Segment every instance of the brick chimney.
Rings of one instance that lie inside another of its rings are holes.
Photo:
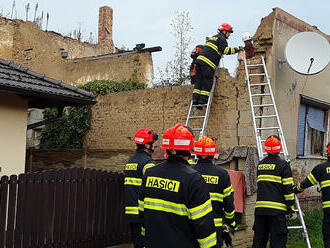
[[[98,35],[98,44],[104,48],[104,53],[112,53],[114,50],[112,36],[113,16],[113,11],[112,7],[104,6],[99,8],[99,14]]]

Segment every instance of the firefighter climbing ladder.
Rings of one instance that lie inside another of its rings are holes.
[[[191,101],[188,113],[186,120],[185,125],[186,126],[191,128],[193,132],[197,132],[199,133],[198,138],[202,138],[205,134],[208,122],[212,101],[214,91],[216,82],[217,80],[217,76],[218,68],[217,68],[214,75],[212,88],[209,96],[207,104],[200,104],[194,105],[192,99]],[[192,125],[192,121],[197,119],[203,119],[202,123],[203,124],[198,126],[196,125]],[[204,109],[199,111],[202,112],[204,114],[194,115],[198,110],[198,108],[202,108]]]
[[[275,101],[265,63],[264,57],[261,57],[261,63],[251,64],[246,63],[248,62],[244,58],[244,62],[246,77],[246,81],[248,89],[254,129],[257,145],[259,159],[262,159],[266,154],[263,150],[263,143],[266,139],[265,134],[271,130],[273,135],[276,131],[281,140],[284,158],[289,162],[289,156],[277,109]],[[297,197],[295,194],[295,201],[297,208],[296,212],[298,213],[301,225],[299,226],[289,226],[288,229],[302,229],[303,231],[302,235],[306,242],[308,248],[311,248],[311,246],[307,230],[304,220],[302,211]],[[248,73],[252,70],[260,70],[260,68],[264,71],[261,73]],[[269,125],[269,123],[274,123],[276,124]]]

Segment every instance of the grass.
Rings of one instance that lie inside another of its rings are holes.
[[[319,248],[323,247],[322,232],[322,227],[323,211],[321,210],[319,211],[314,211],[307,213],[304,217],[305,222],[312,247]],[[287,248],[302,248],[307,247],[305,242],[302,237],[302,233],[301,229],[297,230],[289,230]],[[298,219],[294,220],[290,220],[288,223],[288,226],[297,225],[301,224],[300,223]]]
[[[313,211],[305,214],[304,218],[308,233],[310,239],[311,245],[314,248],[322,248],[323,246],[322,233],[322,226],[323,212],[324,211],[321,210],[317,211]],[[302,236],[302,230],[300,229],[298,230],[289,230],[288,237],[287,248],[303,248],[307,247],[306,243],[303,239]],[[300,223],[298,219],[294,220],[289,220],[288,222],[288,226],[291,226],[300,225]],[[269,243],[268,246],[266,247],[269,247]]]

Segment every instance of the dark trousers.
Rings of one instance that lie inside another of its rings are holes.
[[[266,248],[267,242],[270,235],[270,248],[286,248],[287,239],[287,235],[288,231],[287,226],[285,215],[277,215],[273,216],[261,215],[255,215],[255,220],[253,228],[254,232],[253,244],[252,248]]]
[[[130,223],[130,227],[131,231],[132,241],[134,245],[134,248],[143,248],[144,246],[144,238],[141,233],[141,229],[142,225],[139,223]]]
[[[223,231],[221,227],[216,227],[217,242],[217,246],[218,248],[222,248],[223,242],[222,235],[222,231]]]
[[[330,214],[324,214],[322,230],[323,236],[324,248],[330,248]]]
[[[207,103],[208,99],[208,97],[212,88],[213,82],[214,71],[209,65],[203,64],[197,64],[196,71],[195,81],[195,85],[193,93],[193,100],[194,104],[198,103],[203,104]]]

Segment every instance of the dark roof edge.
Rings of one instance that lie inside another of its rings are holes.
[[[74,86],[67,84],[60,80],[58,80],[48,77],[44,74],[41,74],[31,70],[30,69],[19,64],[16,64],[11,61],[0,59],[0,64],[3,64],[11,67],[17,70],[25,73],[32,76],[37,78],[48,82],[53,84],[58,85],[68,90],[70,90],[90,98],[95,98],[94,94],[88,91],[80,89]]]
[[[151,52],[149,53],[155,52],[162,51],[162,47],[161,46],[158,46],[154,47],[146,48],[139,50],[132,50],[120,52],[105,54],[94,56],[71,59],[68,59],[68,61],[73,61],[92,60],[107,58],[110,58],[124,55],[128,55],[141,52]]]
[[[59,97],[64,100],[64,102],[68,101],[76,103],[81,103],[79,104],[86,105],[95,104],[97,101],[93,98],[91,99],[90,97],[89,99],[81,97],[77,97],[65,95],[61,95],[47,92],[43,92],[43,96],[46,96],[50,98],[51,99],[56,99]],[[7,86],[0,86],[1,91],[2,90],[5,90],[19,94],[23,96],[32,96],[36,97],[40,99],[46,99],[45,97],[41,97],[39,91],[37,91],[29,89],[19,88]]]

